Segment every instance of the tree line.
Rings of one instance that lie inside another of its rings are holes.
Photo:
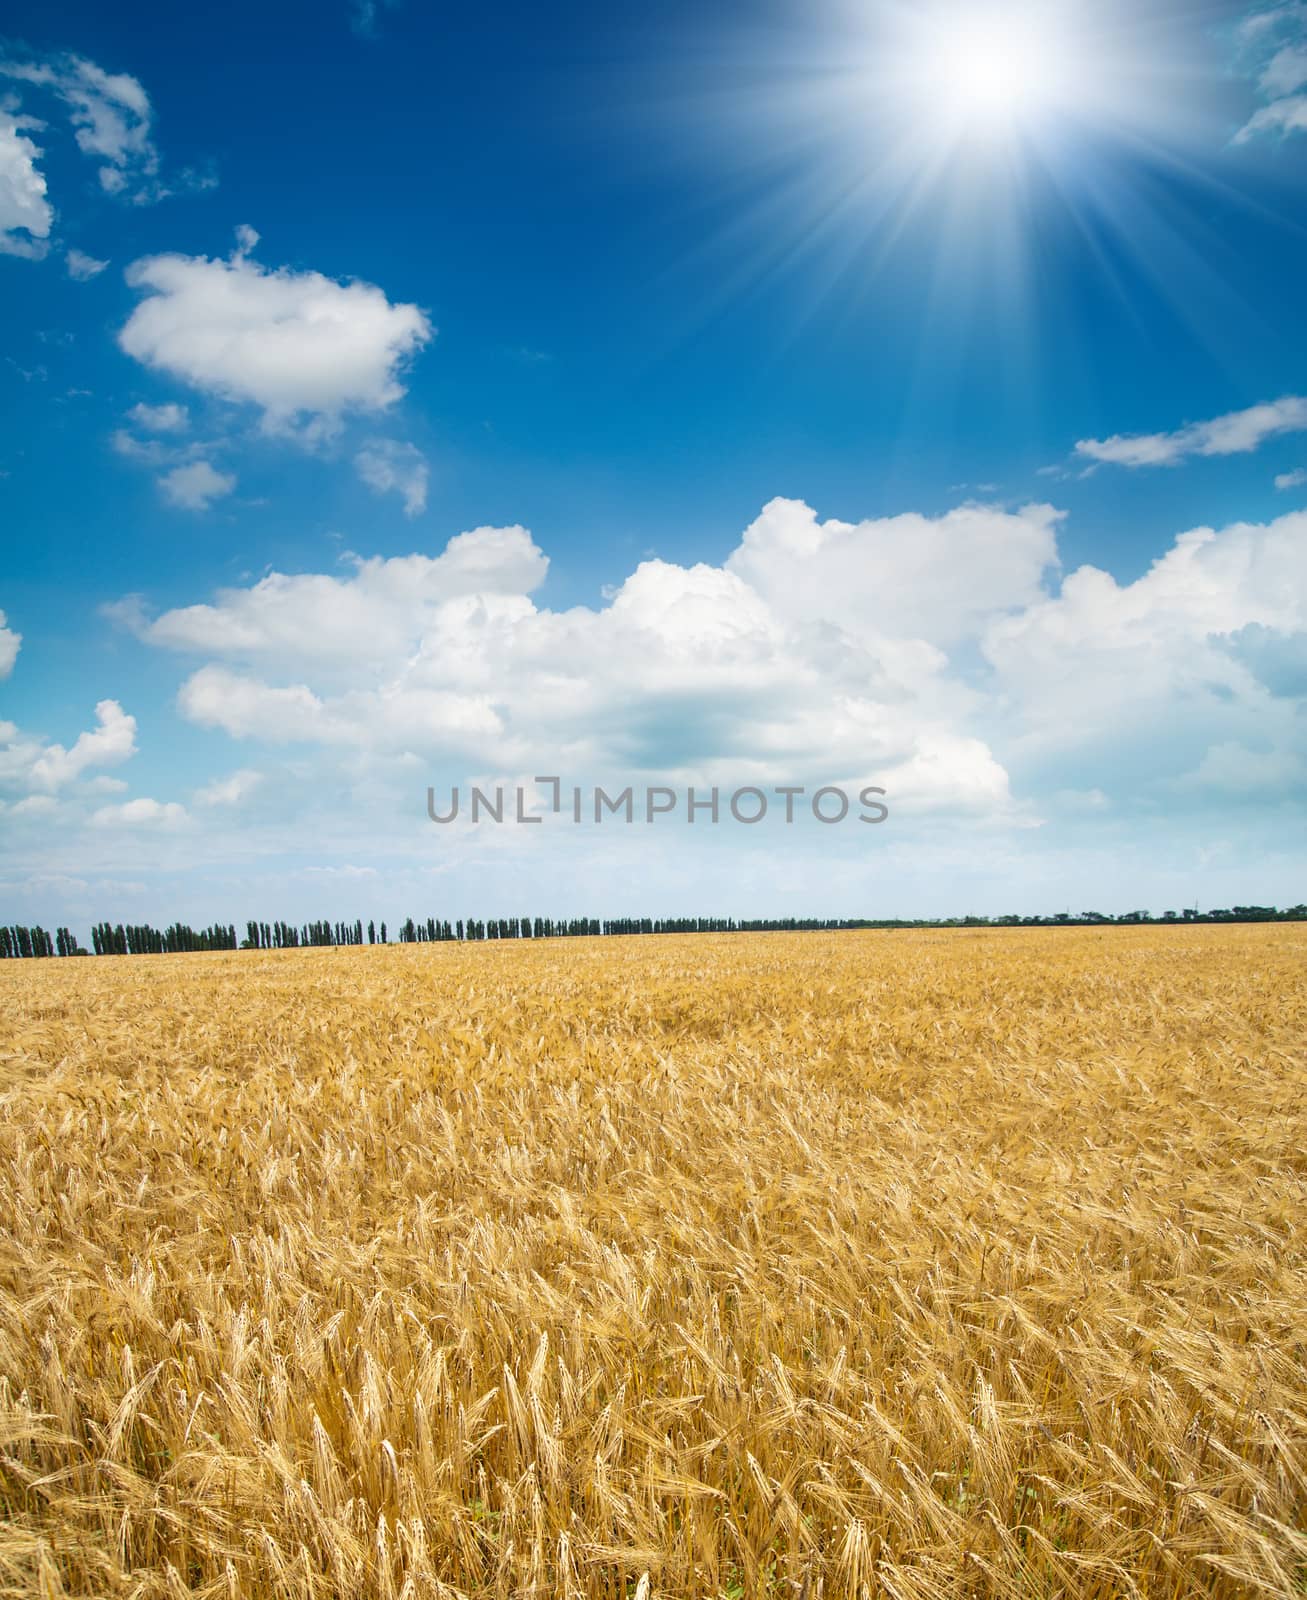
[[[1089,911],[1043,915],[966,916],[942,919],[677,917],[673,918],[517,918],[440,920],[407,918],[398,926],[397,941],[402,944],[683,933],[830,931],[885,929],[1155,925],[1307,921],[1307,903],[1284,908],[1250,905],[1208,910],[1167,911],[1157,916],[1143,909],[1118,915]],[[245,939],[238,941],[235,925],[217,924],[198,930],[177,922],[161,930],[147,924],[96,923],[90,938],[95,955],[122,955],[374,945],[390,943],[386,923],[353,921],[247,922]],[[65,926],[52,937],[42,926],[0,925],[0,959],[84,956],[90,953]]]
[[[72,949],[67,948],[67,941],[73,938],[65,929],[59,928],[54,942],[44,928],[20,926],[0,926],[0,959],[62,956],[66,954],[84,953],[76,948],[76,941],[72,940]]]
[[[175,923],[161,931],[149,925],[113,925],[105,922],[95,924],[92,929],[92,943],[96,955],[187,953],[203,951],[234,950],[238,948],[235,927],[216,925],[197,931],[185,924]],[[68,954],[85,954],[85,951],[71,950]]]
[[[271,923],[252,921],[246,923],[247,935],[241,947],[253,949],[276,949],[349,945],[360,945],[364,942],[362,921],[357,919],[352,922],[315,921],[298,926],[281,921]],[[368,922],[368,943],[377,943],[375,923]],[[381,942],[385,942],[385,924],[381,923]]]

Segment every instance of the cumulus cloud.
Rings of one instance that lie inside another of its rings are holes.
[[[905,758],[881,767],[876,774],[878,785],[892,795],[895,807],[908,808],[917,813],[956,809],[961,800],[968,807],[1002,817],[1013,807],[1009,775],[986,743],[979,738],[962,736],[943,730],[931,730],[913,740],[913,749]]]
[[[0,61],[0,75],[55,95],[67,110],[80,151],[98,162],[101,187],[108,193],[125,195],[140,202],[158,197],[161,191],[155,181],[160,161],[152,137],[153,112],[148,95],[138,80],[127,73],[110,73],[84,57],[68,54],[36,62]]]
[[[1259,684],[1272,695],[1290,700],[1307,701],[1307,631],[1273,627],[1254,621],[1220,638],[1220,646],[1250,671]]]
[[[121,349],[146,366],[180,379],[203,392],[259,407],[269,431],[289,430],[306,419],[319,431],[333,429],[345,413],[384,411],[404,394],[400,376],[405,365],[432,336],[431,324],[417,305],[392,303],[380,288],[358,281],[341,282],[313,271],[265,268],[249,257],[258,235],[242,228],[235,253],[225,260],[170,254],[139,259],[127,269],[127,282],[145,295],[119,334]]]
[[[1307,485],[1307,469],[1300,468],[1275,476],[1274,485],[1277,490],[1286,491]]]
[[[42,126],[29,118],[17,117],[0,106],[0,253],[37,259],[46,253],[54,212],[48,200],[46,179],[37,166],[43,152],[28,135]]]
[[[22,640],[22,635],[7,626],[7,618],[5,612],[0,609],[0,680],[10,676],[18,655]]]
[[[36,786],[51,791],[59,789],[91,767],[120,764],[135,754],[135,718],[123,712],[117,700],[102,700],[96,706],[97,728],[81,734],[69,750],[56,743],[44,748],[31,765],[30,778]]]
[[[354,458],[356,470],[363,481],[378,494],[396,493],[403,498],[405,514],[411,518],[426,509],[428,481],[428,468],[425,457],[415,445],[386,439],[371,439],[362,446]]]
[[[328,735],[324,726],[322,701],[306,686],[274,687],[214,665],[197,671],[181,688],[177,701],[184,715],[199,725],[222,729],[237,738],[254,737],[280,742],[293,739],[322,740]]]
[[[1274,628],[1297,628],[1307,619],[1307,513],[1292,513],[1267,525],[1237,524],[1220,532],[1204,527],[1180,535],[1169,551],[1135,582],[1122,586],[1108,573],[1087,565],[1068,576],[1059,593],[989,627],[984,638],[985,654],[1007,680],[1021,685],[1025,703],[1052,702],[1059,719],[1071,707],[1144,695],[1165,695],[1181,683],[1229,677],[1212,662],[1189,655],[1189,648],[1217,635],[1229,635],[1253,623]]]
[[[912,514],[851,524],[834,520],[822,522],[804,502],[776,498],[766,506],[726,565],[768,601],[778,616],[794,621],[836,621],[855,633],[870,632],[946,644],[973,633],[987,617],[1030,603],[1040,594],[1041,576],[1056,560],[1056,529],[1062,514],[1047,505],[1030,505],[1015,513],[981,505],[966,505],[936,519]]]
[[[1068,760],[1101,781],[1110,769],[1118,785],[1135,797],[1185,771],[1202,771],[1203,754],[1214,745],[1259,740],[1265,748],[1301,754],[1307,742],[1303,700],[1278,692],[1260,674],[1249,641],[1260,628],[1273,637],[1297,635],[1307,624],[1307,513],[1293,513],[1268,523],[1188,531],[1137,581],[1122,586],[1108,573],[1087,566],[1068,576],[1059,593],[990,627],[982,642],[1008,726],[1002,748],[1029,773],[1064,771]]]
[[[100,260],[74,247],[66,252],[65,265],[69,277],[78,282],[87,282],[102,273],[109,265],[109,260]]]
[[[56,743],[39,749],[27,765],[26,776],[33,787],[50,792],[60,789],[91,767],[119,765],[136,753],[136,722],[134,717],[124,713],[118,701],[107,699],[96,704],[97,727],[80,735],[70,749]]]
[[[535,599],[547,562],[525,529],[478,529],[453,539],[441,554],[357,561],[347,574],[276,575],[152,619],[135,603],[118,612],[146,643],[200,657],[178,693],[183,716],[238,739],[320,750],[360,772],[371,762],[448,763],[464,773],[662,774],[696,782],[879,781],[918,815],[960,813],[1031,823],[1037,795],[1091,795],[1094,804],[1057,804],[1061,815],[1128,809],[1142,795],[1181,797],[1229,783],[1235,744],[1277,757],[1249,763],[1244,788],[1265,795],[1307,756],[1300,641],[1307,636],[1307,514],[1184,533],[1146,575],[1127,585],[1089,566],[1058,579],[1055,509],[964,506],[944,516],[823,522],[802,502],[772,501],[721,565],[644,561],[598,605],[552,610]]]
[[[132,800],[100,808],[92,814],[91,822],[97,827],[129,827],[172,828],[184,823],[188,817],[186,809],[177,802],[162,802],[146,796]]]
[[[360,561],[349,576],[279,575],[149,621],[133,606],[120,613],[146,642],[210,657],[181,687],[178,705],[188,719],[242,739],[393,755],[448,756],[483,771],[570,760],[575,767],[747,775],[779,781],[816,772],[869,782],[888,772],[921,810],[963,807],[1004,814],[1012,805],[1007,776],[991,748],[966,724],[977,695],[949,671],[944,648],[1040,594],[1039,575],[1056,561],[1056,511],[1043,506],[1012,513],[969,505],[941,519],[914,517],[856,524],[823,523],[802,503],[776,501],[767,506],[724,567],[643,561],[600,607],[552,611],[531,599],[546,573],[546,559],[523,528],[473,530],[452,539],[441,555]],[[943,555],[968,573],[929,589]]]
[[[324,699],[303,683],[282,687],[214,665],[199,670],[182,685],[177,702],[183,714],[198,725],[223,731],[235,738],[254,739],[273,744],[301,743],[386,750],[416,746],[431,752],[486,748],[504,733],[503,721],[485,698],[428,688],[409,691],[398,685],[379,693],[362,691]]]
[[[178,508],[196,511],[207,511],[214,501],[231,493],[238,482],[234,475],[218,471],[207,461],[203,459],[175,467],[161,476],[158,481],[160,492],[168,503]]]
[[[1116,435],[1104,440],[1081,440],[1075,446],[1077,454],[1096,462],[1135,467],[1175,465],[1191,456],[1211,457],[1253,452],[1270,438],[1307,430],[1307,397],[1287,396],[1275,401],[1258,405],[1203,422],[1188,425],[1174,432],[1143,435]]]
[[[531,594],[545,579],[549,561],[523,528],[479,528],[452,538],[439,556],[356,559],[350,576],[270,574],[251,587],[221,591],[215,601],[170,611],[152,621],[141,615],[139,605],[115,612],[149,644],[252,663],[302,662],[320,672],[353,671],[358,663],[401,661],[416,651],[443,607],[461,598],[481,597],[486,604]]]

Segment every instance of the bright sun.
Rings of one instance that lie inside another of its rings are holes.
[[[948,119],[991,128],[1011,127],[1054,105],[1061,64],[1057,43],[1027,17],[992,16],[949,31],[947,35],[925,44],[924,87],[941,102],[940,109]]]
[[[739,229],[755,242],[755,276],[803,275],[815,298],[846,282],[870,298],[879,275],[896,259],[922,269],[924,318],[941,329],[937,359],[962,367],[965,354],[951,313],[970,313],[982,289],[993,312],[1010,318],[1014,350],[1031,353],[1028,314],[1044,275],[1072,259],[1120,293],[1132,258],[1161,286],[1193,264],[1201,184],[1219,181],[1197,158],[1228,141],[1229,89],[1216,68],[1212,28],[1193,27],[1195,7],[1180,0],[771,0],[758,10],[785,24],[728,28],[689,89],[686,128],[697,159],[709,143],[748,207]]]
[[[963,108],[979,117],[1003,117],[1030,104],[1039,91],[1037,64],[1028,50],[1012,38],[981,36],[960,41],[946,52],[939,66],[944,87],[955,95]]]

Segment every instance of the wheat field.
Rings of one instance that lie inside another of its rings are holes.
[[[0,1594],[51,1597],[600,1597],[1283,1596],[1307,1594],[1307,928],[1279,927],[667,937],[4,963],[0,980]]]

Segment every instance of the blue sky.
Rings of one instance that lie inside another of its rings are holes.
[[[423,3],[96,7],[11,4],[0,52],[0,268],[6,426],[0,449],[0,918],[46,921],[553,913],[935,914],[1302,900],[1307,729],[1307,318],[1307,6],[842,4],[440,9]],[[885,826],[432,828],[425,789],[553,774],[584,785],[884,784],[892,810]]]

